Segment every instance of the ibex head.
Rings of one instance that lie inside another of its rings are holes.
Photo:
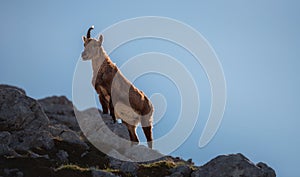
[[[82,58],[83,60],[87,60],[91,59],[98,54],[97,53],[97,52],[101,46],[103,41],[103,37],[101,34],[98,40],[90,37],[91,30],[95,29],[94,28],[94,26],[91,26],[88,30],[87,35],[82,37],[84,44],[84,51],[82,53]]]

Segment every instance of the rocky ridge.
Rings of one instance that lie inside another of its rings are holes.
[[[151,150],[141,145],[137,146],[124,145],[117,142],[102,141],[96,133],[100,133],[108,128],[114,133],[125,139],[129,140],[128,132],[125,126],[121,124],[114,124],[109,116],[102,115],[104,124],[98,124],[92,120],[87,121],[85,118],[95,118],[93,115],[101,113],[96,109],[91,109],[80,112],[75,111],[83,116],[81,126],[87,126],[97,130],[84,132],[87,137],[84,136],[78,124],[73,107],[72,102],[63,96],[59,97],[55,96],[42,99],[36,100],[27,96],[24,90],[13,86],[4,85],[0,85],[0,177],[18,177],[27,176],[31,177],[40,176],[77,176],[81,177],[88,176],[95,177],[106,176],[110,177],[121,176],[155,176],[157,177],[162,176],[183,177],[187,176],[198,177],[223,177],[227,176],[238,177],[276,177],[275,171],[262,162],[255,164],[240,153],[236,154],[224,155],[218,156],[202,166],[195,166],[191,160],[185,161],[178,157],[164,156],[157,160],[149,162],[136,162],[136,156],[144,156],[146,160],[149,155],[161,155],[159,152]],[[96,146],[103,146],[107,149],[110,155],[115,154],[126,154],[126,161],[122,161],[111,157],[100,151],[91,144],[87,139],[94,138],[98,140]]]

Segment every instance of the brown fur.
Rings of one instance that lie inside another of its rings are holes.
[[[148,147],[152,148],[152,123],[153,107],[151,102],[143,92],[139,90],[131,83],[126,79],[116,65],[111,61],[109,57],[105,52],[102,46],[103,38],[101,34],[99,40],[88,38],[83,37],[85,49],[82,55],[83,60],[92,59],[93,72],[93,79],[92,83],[96,91],[99,95],[99,99],[103,109],[103,113],[108,113],[109,110],[115,122],[116,118],[121,118],[128,129],[131,141],[135,143],[139,142],[136,132],[137,123],[141,123],[143,130],[148,142]]]

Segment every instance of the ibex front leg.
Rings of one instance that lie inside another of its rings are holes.
[[[108,114],[109,109],[108,108],[108,104],[109,104],[107,100],[106,101],[105,97],[101,91],[99,94],[99,100],[102,106],[103,115],[104,114]]]
[[[111,115],[114,122],[115,123],[116,123],[116,119],[115,114],[113,103],[111,97],[109,103],[110,115]]]
[[[127,127],[130,137],[130,138],[132,145],[136,145],[139,144],[139,140],[136,133],[136,126],[128,124],[127,122],[123,121],[123,122]]]

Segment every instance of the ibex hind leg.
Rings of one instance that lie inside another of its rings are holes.
[[[143,131],[147,140],[148,147],[152,149],[153,147],[153,141],[152,128],[153,126],[151,125],[153,124],[148,121],[142,121],[141,123]]]

